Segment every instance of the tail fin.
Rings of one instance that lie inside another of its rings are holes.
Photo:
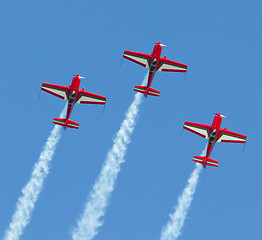
[[[158,96],[159,98],[160,92],[160,91],[154,89],[149,87],[149,88],[145,86],[135,86],[134,91],[136,91],[144,94],[145,95]]]
[[[60,118],[54,118],[53,123],[66,127],[77,129],[79,128],[79,124],[75,122],[68,119],[68,120]]]
[[[197,162],[202,164],[204,168],[208,165],[209,166],[219,167],[218,166],[219,162],[212,159],[208,157],[208,158],[201,156],[194,156],[193,161]]]

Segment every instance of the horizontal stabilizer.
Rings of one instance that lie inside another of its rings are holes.
[[[205,169],[206,165],[211,166],[218,167],[219,162],[214,160],[210,158],[207,158],[203,156],[194,156],[193,161],[197,162],[202,164]]]
[[[141,93],[146,94],[147,87],[145,86],[135,86],[134,91],[140,92]]]
[[[160,93],[160,91],[154,89],[149,87],[149,88],[145,86],[135,86],[134,91],[136,91],[142,93],[146,95],[157,96],[159,97]]]
[[[75,122],[68,119],[68,120],[60,118],[54,118],[53,123],[66,127],[77,129],[79,128],[79,124]]]

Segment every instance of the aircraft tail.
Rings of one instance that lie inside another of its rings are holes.
[[[79,124],[75,122],[68,119],[68,120],[60,118],[54,118],[53,123],[66,127],[77,129],[79,128]]]
[[[202,164],[204,168],[208,165],[209,166],[219,167],[218,166],[219,162],[212,159],[208,157],[209,158],[202,156],[194,156],[193,161],[197,162]]]
[[[149,88],[145,86],[135,86],[134,91],[142,93],[146,96],[146,95],[157,96],[159,97],[160,93],[161,92],[157,90],[149,87]]]

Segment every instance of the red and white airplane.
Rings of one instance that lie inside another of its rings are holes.
[[[186,72],[187,70],[187,65],[167,59],[165,55],[163,59],[161,56],[162,46],[166,46],[160,43],[159,41],[154,47],[153,51],[151,55],[147,54],[129,51],[124,50],[124,54],[123,57],[140,65],[149,69],[149,73],[147,86],[135,86],[134,91],[136,91],[144,94],[145,98],[147,95],[158,96],[160,95],[160,91],[154,89],[150,87],[152,83],[156,71],[175,72]]]
[[[228,131],[225,127],[224,129],[220,128],[222,120],[223,114],[222,116],[220,111],[214,118],[212,125],[206,125],[190,122],[185,122],[183,128],[196,134],[207,139],[208,139],[208,144],[207,149],[206,156],[194,156],[193,161],[197,162],[202,164],[205,169],[206,165],[211,166],[217,167],[219,162],[214,160],[210,158],[209,157],[214,146],[216,142],[222,142],[241,143],[245,143],[247,138],[247,136],[243,135],[230,131]]]
[[[84,91],[84,87],[83,90],[79,89],[81,79],[83,79],[84,78],[78,75],[80,74],[78,74],[73,77],[72,83],[68,86],[70,87],[44,83],[42,83],[42,85],[41,90],[45,91],[55,96],[63,99],[67,101],[68,101],[68,105],[66,119],[58,118],[54,118],[53,123],[66,127],[78,129],[79,128],[79,124],[70,120],[69,119],[71,113],[75,103],[90,104],[105,104],[106,102],[106,97],[105,97],[88,92]]]

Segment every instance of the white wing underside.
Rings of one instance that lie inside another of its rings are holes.
[[[42,86],[42,89],[45,90],[49,91],[57,95],[58,95],[65,100],[68,101],[67,94],[68,93],[64,90],[59,89],[57,88],[46,86]]]
[[[224,133],[219,137],[220,138],[216,141],[219,142],[221,142],[225,141],[230,142],[234,142],[238,141],[236,142],[241,142],[245,143],[246,141],[247,140],[240,137],[235,136]]]
[[[87,96],[83,96],[83,94],[78,100],[76,103],[88,102],[103,103],[106,101],[99,99]]]
[[[165,71],[170,70],[176,71],[177,70],[181,71],[179,70],[184,70],[184,68],[177,66],[165,63],[163,63],[159,69],[157,71],[167,70]]]
[[[148,59],[143,57],[138,56],[134,56],[133,54],[124,53],[124,57],[125,56],[136,61],[141,63],[145,65],[146,68],[149,68]]]
[[[208,131],[207,129],[202,128],[194,126],[187,124],[185,124],[186,127],[205,136],[206,140],[207,139],[209,138]]]

